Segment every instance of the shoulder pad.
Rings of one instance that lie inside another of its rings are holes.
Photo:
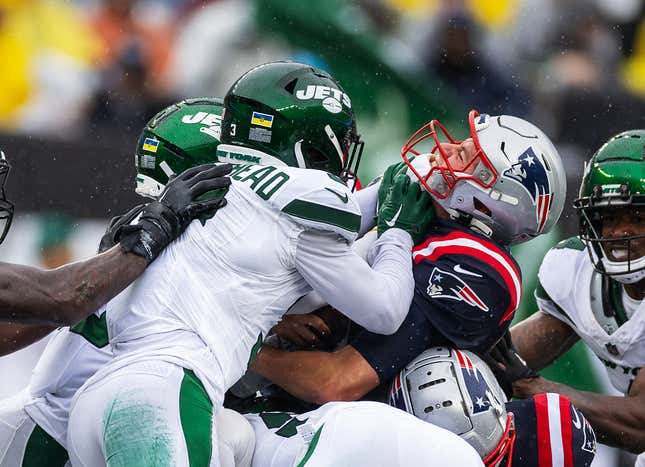
[[[555,249],[570,249],[580,251],[585,250],[586,247],[583,241],[579,237],[575,236],[561,241],[552,248]]]
[[[538,277],[540,288],[540,292],[545,296],[556,302],[569,296],[573,288],[576,276],[581,263],[587,258],[586,248],[580,239],[576,237],[572,237],[559,243],[550,249],[546,254],[543,259],[538,272]]]
[[[361,225],[361,218],[360,207],[349,189],[339,178],[322,171],[309,169],[283,168],[290,176],[289,184],[272,200],[277,209],[289,216],[295,222],[304,227],[319,230],[330,231],[338,234],[351,243],[356,239]]]

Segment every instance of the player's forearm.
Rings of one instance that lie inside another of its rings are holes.
[[[537,371],[541,370],[549,365],[568,350],[579,338],[572,329],[555,318],[540,311],[511,328],[511,336],[518,353],[526,362],[529,367]]]
[[[41,339],[57,328],[53,326],[25,325],[9,323],[0,323],[0,356],[4,356],[21,349]]]
[[[326,396],[326,387],[333,379],[333,367],[330,353],[318,351],[299,351],[291,352],[267,346],[263,346],[261,351],[253,361],[250,368],[279,386],[297,398],[314,403],[324,403]]]
[[[11,264],[0,265],[0,320],[27,324],[72,325],[84,318],[119,293],[145,270],[146,261],[143,257],[130,253],[126,253],[117,245],[106,252],[89,259],[49,270]]]
[[[568,397],[575,406],[581,411],[591,424],[602,443],[628,450],[634,453],[640,453],[645,451],[645,401],[639,397],[615,397],[578,390],[562,384],[551,381],[541,378],[520,380],[513,383],[514,395],[521,398],[529,397],[536,394],[548,392],[558,393]]]
[[[381,334],[392,334],[398,329],[407,314],[412,298],[414,286],[411,255],[412,242],[409,234],[399,229],[393,228],[381,235],[370,250],[372,268],[364,260],[345,245],[339,243],[336,236],[304,232],[299,238],[296,257],[296,267],[307,282],[326,302],[369,331]]]

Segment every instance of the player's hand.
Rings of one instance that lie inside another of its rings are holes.
[[[299,347],[306,347],[313,348],[324,342],[331,334],[331,330],[325,321],[320,317],[312,312],[307,314],[303,314],[285,315],[279,323],[273,327],[273,331],[277,336]]]
[[[117,231],[123,226],[131,223],[134,219],[144,208],[146,204],[139,204],[125,214],[113,217],[110,221],[106,230],[106,231],[101,239],[99,244],[98,253],[101,253],[111,248],[118,243],[115,238]]]
[[[407,165],[402,160],[401,162],[390,165],[385,171],[382,176],[378,178],[380,184],[378,194],[378,206],[381,206],[384,202],[388,192],[394,183],[395,177],[400,174],[407,174]]]
[[[232,164],[205,164],[187,170],[168,182],[158,201],[151,202],[142,210],[135,224],[121,226],[117,231],[115,236],[124,250],[144,257],[149,265],[167,245],[183,233],[193,219],[199,219],[203,224],[226,204],[225,193],[232,180],[226,176],[232,169]]]
[[[378,214],[377,227],[379,236],[389,228],[399,228],[409,232],[415,244],[422,240],[423,236],[434,217],[435,212],[430,195],[417,183],[412,183],[409,177],[404,173],[397,173],[383,201],[378,208]]]
[[[530,368],[517,352],[511,338],[510,331],[507,331],[494,347],[483,357],[493,372],[508,398],[512,397],[513,393],[513,383],[519,380],[535,378],[539,376],[534,370]]]

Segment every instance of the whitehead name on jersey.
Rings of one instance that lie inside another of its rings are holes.
[[[603,311],[603,302],[602,277],[595,272],[583,243],[579,238],[575,237],[564,241],[552,248],[544,258],[539,271],[539,284],[535,294],[540,309],[570,325],[585,343],[605,365],[610,379],[615,388],[623,393],[627,394],[631,384],[640,369],[645,363],[645,300],[630,319],[621,324],[607,318]],[[620,295],[612,294],[604,299],[619,301]],[[622,307],[620,303],[615,304]]]
[[[170,355],[173,362],[194,370],[207,387],[209,382],[220,389],[230,387],[243,373],[267,332],[293,303],[312,289],[296,268],[296,246],[301,233],[312,230],[325,232],[339,241],[351,244],[356,238],[360,225],[360,207],[341,180],[322,171],[274,166],[240,165],[230,174],[233,181],[226,195],[229,204],[203,226],[194,221],[181,238],[170,245],[131,288],[108,303],[108,325],[110,340],[117,358],[127,355]],[[208,347],[198,354],[186,354],[184,337],[196,336]]]

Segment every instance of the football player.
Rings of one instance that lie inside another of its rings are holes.
[[[297,415],[289,412],[265,412],[244,415],[253,427],[255,447],[252,463],[253,467],[329,466],[402,467],[430,464],[440,466],[479,467],[483,465],[478,453],[466,442],[447,430],[423,421],[411,415],[379,402],[361,401],[357,402],[330,402],[312,411]],[[237,438],[233,433],[221,436],[220,443],[232,445],[243,451],[244,444],[237,442],[227,442],[228,437]]]
[[[645,326],[644,297],[645,291],[645,130],[634,130],[621,133],[612,138],[596,152],[586,166],[576,205],[580,221],[580,234],[553,247],[543,259],[539,272],[539,284],[535,293],[539,309],[537,313],[512,328],[512,337],[518,352],[531,369],[539,370],[550,364],[580,339],[595,353],[606,368],[610,381],[625,397],[614,397],[577,390],[542,378],[517,378],[523,376],[521,371],[506,375],[517,397],[529,397],[536,393],[555,392],[565,395],[584,413],[596,431],[601,442],[637,453],[645,452],[645,375],[640,370],[645,363]],[[645,465],[645,460],[641,455],[639,461]]]
[[[84,382],[114,357],[108,342],[105,310],[100,310],[70,328],[58,329],[48,343],[35,368],[28,387],[16,395],[0,402],[0,466],[45,465],[56,467],[65,465],[68,459],[66,444],[67,424],[71,399]],[[200,98],[183,101],[164,109],[146,125],[137,144],[136,156],[136,193],[157,200],[167,187],[173,184],[169,179],[175,174],[214,161],[219,135],[223,103],[221,99]],[[126,214],[113,219],[101,241],[99,252],[108,250],[116,244],[115,237],[121,226],[129,224],[146,205],[141,204]],[[37,326],[24,326],[26,328],[42,329]]]
[[[488,366],[476,355],[470,352],[444,347],[437,347],[425,351],[404,368],[393,381],[389,394],[388,403],[408,412],[423,420],[448,430],[460,436],[476,449],[487,467],[589,467],[594,458],[596,447],[595,433],[582,413],[565,397],[556,393],[537,394],[530,398],[507,402],[505,395]]]
[[[54,326],[75,324],[122,291],[127,285],[134,281],[171,241],[181,235],[194,218],[212,216],[225,200],[198,201],[199,197],[211,190],[227,186],[231,181],[224,176],[230,171],[230,167],[208,165],[181,175],[168,185],[162,198],[145,206],[135,224],[122,229],[118,234],[120,246],[88,260],[73,263],[51,270],[47,270],[15,264],[0,263],[0,320],[17,324],[0,324],[0,354],[5,354],[30,344],[50,332],[52,327],[24,327],[19,324],[37,324]],[[4,240],[10,228],[15,206],[5,196],[5,183],[11,166],[0,150],[0,243]]]
[[[317,403],[358,399],[381,384],[389,382],[401,368],[430,346],[448,343],[468,350],[487,351],[508,328],[521,297],[521,279],[518,265],[509,253],[508,246],[530,239],[546,231],[555,224],[563,207],[565,191],[565,174],[558,154],[547,136],[531,123],[515,117],[480,115],[474,111],[469,114],[470,138],[459,142],[450,137],[438,121],[434,121],[417,132],[404,147],[402,152],[413,173],[432,196],[437,218],[413,250],[415,288],[413,301],[403,325],[392,335],[384,337],[364,330],[351,339],[348,345],[332,352],[312,351],[289,352],[266,346],[252,364],[252,369],[301,399]],[[425,139],[431,141],[431,152],[419,148]],[[387,170],[381,186],[389,184],[391,169]],[[439,139],[438,131],[447,136]]]
[[[94,375],[75,396],[70,414],[67,445],[73,464],[95,466],[110,462],[132,465],[208,465],[217,455],[217,445],[213,441],[213,415],[220,407],[224,391],[240,377],[257,352],[264,336],[291,304],[312,289],[371,331],[393,333],[402,322],[412,297],[411,252],[414,237],[433,219],[429,196],[403,174],[395,179],[379,211],[388,222],[370,251],[371,267],[350,249],[361,227],[360,205],[342,179],[354,171],[361,156],[350,149],[358,144],[350,99],[330,75],[304,64],[277,62],[256,67],[241,77],[226,95],[218,159],[240,164],[232,173],[233,182],[225,194],[230,209],[221,211],[216,222],[195,223],[132,287],[107,304],[107,326],[114,359]]]

